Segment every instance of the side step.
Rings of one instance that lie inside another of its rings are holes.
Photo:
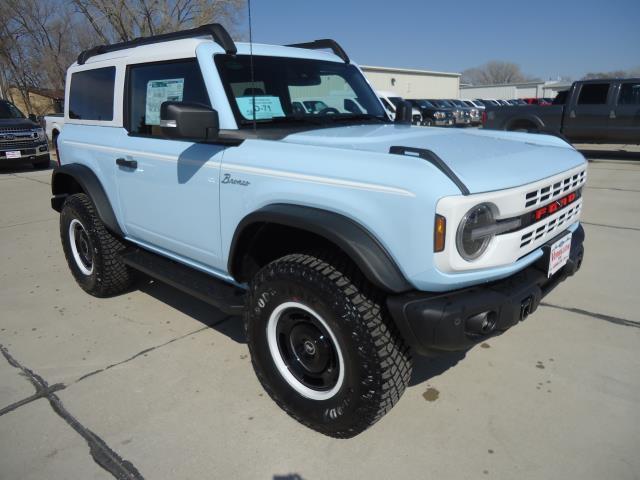
[[[232,315],[241,315],[244,310],[244,299],[246,291],[209,275],[157,254],[138,248],[134,248],[121,253],[121,260],[130,267],[178,289],[216,307],[226,313]]]

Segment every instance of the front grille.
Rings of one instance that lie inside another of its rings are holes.
[[[0,135],[4,134],[5,133],[16,133],[31,132],[32,130],[33,129],[26,127],[27,128],[23,127],[24,128],[0,128]]]
[[[557,182],[527,193],[525,200],[525,208],[537,205],[541,203],[549,201],[566,192],[572,191],[583,185],[586,181],[586,170],[567,177]]]
[[[29,140],[22,140],[4,141],[0,141],[0,150],[17,150],[25,148],[32,148],[38,144],[36,140],[31,139]]]
[[[530,230],[521,236],[521,241],[520,248],[523,248],[536,241],[560,229],[561,226],[570,224],[573,220],[577,219],[581,209],[581,203],[567,209],[559,216],[550,220],[546,220],[540,225]]]

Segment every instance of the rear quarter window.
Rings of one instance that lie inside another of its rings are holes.
[[[112,67],[100,68],[73,73],[71,79],[69,105],[69,118],[73,119],[84,120],[113,121],[114,107],[114,89],[116,68]]]

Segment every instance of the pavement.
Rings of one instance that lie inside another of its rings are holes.
[[[193,479],[216,478],[294,480],[371,478],[498,479],[632,479],[640,477],[640,332],[638,275],[640,260],[640,162],[591,156],[583,217],[586,234],[586,257],[581,271],[550,294],[536,313],[501,336],[493,338],[465,353],[429,359],[417,358],[411,385],[395,408],[372,428],[350,440],[331,439],[303,427],[281,411],[263,391],[253,373],[239,320],[162,284],[146,282],[126,294],[106,300],[87,296],[73,281],[60,246],[57,214],[49,208],[50,171],[0,170],[0,479]]]

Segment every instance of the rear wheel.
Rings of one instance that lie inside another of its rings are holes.
[[[311,428],[330,436],[344,438],[355,436],[380,419],[398,401],[409,381],[412,364],[409,352],[387,314],[383,297],[364,280],[358,270],[345,260],[328,261],[317,255],[291,254],[270,263],[257,273],[252,282],[245,316],[248,342],[254,368],[260,381],[273,400],[292,417]]]
[[[64,252],[70,269],[77,282],[86,292],[98,297],[108,296],[123,292],[131,285],[132,275],[129,269],[119,258],[119,254],[125,247],[124,243],[109,232],[97,215],[93,204],[86,194],[73,194],[66,199],[61,212],[60,221],[60,234]]]

